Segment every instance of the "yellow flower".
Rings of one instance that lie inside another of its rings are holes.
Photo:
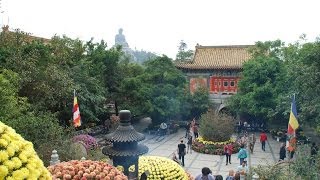
[[[12,177],[15,179],[22,179],[26,178],[21,170],[17,170],[12,172]]]
[[[13,170],[15,167],[15,166],[14,162],[10,160],[6,160],[3,164],[8,167],[9,170]]]
[[[14,179],[12,180],[19,179],[51,179],[51,176],[48,170],[44,167],[43,163],[39,158],[33,148],[33,144],[25,140],[11,128],[0,122],[0,148],[3,150],[0,150],[0,179]],[[24,164],[24,167],[21,165]]]
[[[187,175],[182,167],[180,166],[175,162],[167,158],[154,156],[141,156],[139,159],[139,175],[146,171],[149,171],[150,175],[149,173],[148,179],[175,179],[173,180],[180,179],[187,179]]]
[[[35,169],[37,167],[35,163],[31,162],[29,162],[26,166],[30,171]]]
[[[119,165],[116,167],[119,171],[124,172],[124,167]]]
[[[6,140],[2,139],[0,139],[0,146],[5,147],[3,148],[7,147],[8,143]]]
[[[14,157],[11,159],[14,163],[15,167],[15,169],[19,169],[22,165],[22,163],[18,157]]]
[[[8,134],[4,134],[0,137],[10,143],[11,141],[11,139],[9,135]]]
[[[3,165],[0,165],[0,179],[4,179],[4,177],[6,177],[8,173],[9,172],[7,167]]]
[[[4,162],[4,161],[8,160],[9,156],[7,152],[3,150],[1,150],[0,153],[0,162]]]
[[[15,153],[15,152],[14,148],[10,146],[11,144],[7,147],[7,152],[10,157],[12,157]]]
[[[29,175],[30,173],[29,178],[35,177],[39,177],[41,174],[39,170],[35,169],[30,170],[29,168],[29,173],[30,171]]]
[[[6,180],[16,180],[11,176],[7,177],[6,176]]]
[[[20,153],[19,157],[22,162],[25,163],[26,163],[28,159],[24,152]]]

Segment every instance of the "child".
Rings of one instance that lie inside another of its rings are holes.
[[[180,162],[178,158],[177,157],[175,152],[173,152],[172,156],[172,160],[176,162],[180,165]]]

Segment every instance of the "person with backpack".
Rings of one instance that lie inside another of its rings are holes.
[[[207,167],[203,167],[202,170],[202,174],[200,174],[194,179],[197,180],[215,180],[215,178],[211,173],[213,172]]]
[[[240,164],[241,166],[243,162],[247,157],[247,150],[245,149],[243,143],[240,147],[240,149],[238,155],[238,159],[240,159]]]

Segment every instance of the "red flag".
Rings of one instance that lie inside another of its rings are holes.
[[[74,92],[74,96],[73,111],[73,123],[75,127],[80,127],[81,125],[81,119],[79,107],[77,100],[77,97],[75,95],[75,90]]]

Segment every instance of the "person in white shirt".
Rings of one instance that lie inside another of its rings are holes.
[[[163,122],[163,123],[160,124],[160,133],[161,135],[165,135],[167,130],[167,124]]]
[[[240,180],[245,180],[245,178],[247,174],[249,171],[248,167],[247,166],[247,161],[243,161],[241,165],[239,167],[238,165],[237,172],[238,173],[240,173]]]

